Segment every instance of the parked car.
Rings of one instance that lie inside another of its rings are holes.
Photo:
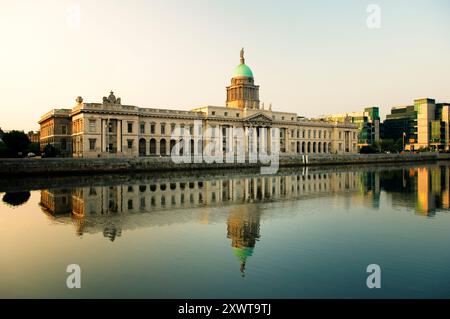
[[[36,154],[32,152],[29,152],[27,155],[28,158],[36,157]]]

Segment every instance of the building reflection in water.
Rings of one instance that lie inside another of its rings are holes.
[[[431,165],[433,166],[416,167],[389,171],[380,172],[380,185],[381,189],[387,192],[392,198],[394,206],[410,207],[414,204],[414,209],[417,214],[431,217],[435,216],[436,212],[440,210],[446,210],[450,209],[450,166]]]
[[[245,268],[248,257],[252,256],[256,242],[260,237],[260,212],[256,206],[248,206],[240,207],[233,209],[227,221],[227,237],[232,240],[231,247],[232,245],[233,252],[240,261],[240,269],[242,276],[245,276]]]
[[[194,219],[200,223],[223,222],[227,223],[227,236],[231,241],[231,246],[241,265],[241,272],[244,276],[247,259],[252,255],[260,235],[260,222],[261,216],[256,205],[243,205],[241,204],[293,200],[338,195],[351,205],[360,205],[374,209],[380,209],[380,195],[383,191],[392,198],[392,205],[408,207],[413,206],[418,214],[433,216],[438,209],[448,210],[450,206],[450,168],[445,166],[436,165],[416,168],[363,171],[307,171],[271,176],[258,175],[250,176],[221,176],[203,180],[195,177],[176,177],[159,181],[149,180],[140,180],[128,185],[82,187],[71,189],[41,190],[41,204],[43,211],[54,220],[65,223],[71,221],[75,227],[77,235],[81,236],[85,233],[103,233],[104,237],[112,241],[120,237],[123,231],[134,228],[188,222]],[[217,220],[218,216],[211,215],[209,209],[187,210],[185,208],[208,207],[217,207],[231,204],[229,216],[224,220]]]

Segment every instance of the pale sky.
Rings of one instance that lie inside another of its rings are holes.
[[[450,102],[450,0],[395,0],[328,0],[312,1],[172,0],[126,1],[0,0],[0,94],[0,127],[4,129],[37,130],[39,117],[52,108],[70,108],[79,94],[87,102],[99,102],[112,90],[122,98],[122,103],[138,106],[187,110],[201,105],[225,105],[225,89],[239,60],[240,47],[245,47],[246,61],[253,71],[256,84],[260,85],[260,99],[267,105],[272,102],[274,110],[293,112],[309,117],[325,114],[359,111],[366,106],[380,106],[383,117],[392,106],[410,104],[415,98],[430,97],[443,102]],[[367,5],[377,3],[381,9],[381,29],[367,28]]]

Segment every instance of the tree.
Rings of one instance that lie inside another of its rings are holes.
[[[30,197],[30,192],[26,191],[27,192],[15,192],[5,193],[2,200],[11,206],[19,206],[27,202]]]
[[[10,152],[9,148],[6,145],[3,141],[0,141],[0,157],[8,157],[8,156]]]
[[[28,151],[29,151],[37,155],[41,154],[40,153],[40,143],[36,142],[31,142],[33,143],[30,143],[28,147]]]
[[[374,145],[368,145],[366,146],[362,146],[360,150],[360,153],[363,154],[370,154],[377,153],[378,151],[377,147]]]
[[[46,157],[55,157],[57,154],[56,148],[50,144],[47,144],[44,148],[43,152],[43,156]]]
[[[392,139],[383,139],[380,143],[379,145],[381,152],[389,152],[394,153],[402,151],[403,147],[403,143],[402,139],[395,141]]]
[[[12,131],[4,134],[2,138],[8,149],[10,149],[13,156],[18,156],[20,152],[21,153],[23,154],[26,150],[28,146],[30,143],[30,141],[28,137],[25,133],[21,131],[16,131],[14,130]]]

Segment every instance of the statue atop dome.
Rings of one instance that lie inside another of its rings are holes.
[[[240,55],[240,62],[241,64],[245,64],[244,52],[244,48],[241,48]]]

